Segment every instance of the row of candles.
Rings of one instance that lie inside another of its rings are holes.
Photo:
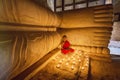
[[[86,61],[85,65],[81,67],[81,69],[85,69],[83,68],[86,67],[90,64],[88,63],[90,62]],[[74,65],[77,63],[73,62],[73,65],[71,67],[72,71],[74,69]],[[61,66],[61,64],[59,64],[55,67],[60,68]],[[70,64],[68,63],[64,64],[67,66]]]
[[[60,68],[62,63],[66,61],[68,61],[64,64],[67,66],[69,65],[70,67],[70,59],[72,61],[71,70],[74,70],[75,66],[77,63],[77,62],[80,63],[81,62],[81,58],[86,58],[87,61],[85,61],[85,65],[81,67],[81,69],[85,69],[85,66],[86,68],[89,64],[89,59],[87,55],[85,54],[85,57],[81,57],[84,56],[83,52],[82,54],[80,50],[79,52],[80,53],[73,54],[73,56],[69,57],[67,54],[66,57],[67,59],[64,58],[61,60],[59,62],[56,66],[58,68]],[[59,57],[56,57],[57,60]],[[52,59],[55,60],[55,59],[56,58]]]

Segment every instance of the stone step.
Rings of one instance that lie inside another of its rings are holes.
[[[106,9],[113,9],[113,8],[112,4],[107,5],[97,6],[93,9],[95,10]]]
[[[111,62],[112,60],[110,54],[103,54],[105,55],[101,54],[90,53],[89,55],[91,59],[101,61],[107,62]]]
[[[104,18],[106,19],[102,18],[100,19],[94,19],[94,22],[102,22],[102,23],[106,22],[104,23],[109,22],[107,23],[112,22],[112,19],[106,18]]]
[[[94,11],[94,14],[98,14],[103,13],[101,14],[106,13],[113,13],[113,10],[112,9],[108,10],[110,9],[104,10],[105,9],[101,10]]]
[[[109,14],[103,13],[105,14],[94,14],[95,19],[96,18],[103,17],[113,17],[113,14],[111,13],[107,13]]]

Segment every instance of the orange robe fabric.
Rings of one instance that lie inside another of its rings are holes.
[[[63,54],[67,54],[71,52],[74,52],[74,49],[70,48],[70,42],[66,40],[63,44],[61,51]]]

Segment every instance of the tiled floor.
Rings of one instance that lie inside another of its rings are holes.
[[[32,78],[29,80],[42,80],[44,77],[44,80],[77,80],[77,78],[82,78],[79,80],[87,80],[84,78],[87,78],[88,74],[89,60],[88,61],[89,57],[85,54],[83,53],[85,52],[79,51],[75,51],[74,53],[66,54],[62,54],[60,51],[59,54],[52,58],[52,60],[50,60],[46,66],[41,70]]]

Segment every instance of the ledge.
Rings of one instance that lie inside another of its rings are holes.
[[[56,31],[56,28],[51,26],[44,26],[32,25],[22,24],[18,24],[14,23],[16,24],[12,23],[4,23],[0,22],[0,31]]]

